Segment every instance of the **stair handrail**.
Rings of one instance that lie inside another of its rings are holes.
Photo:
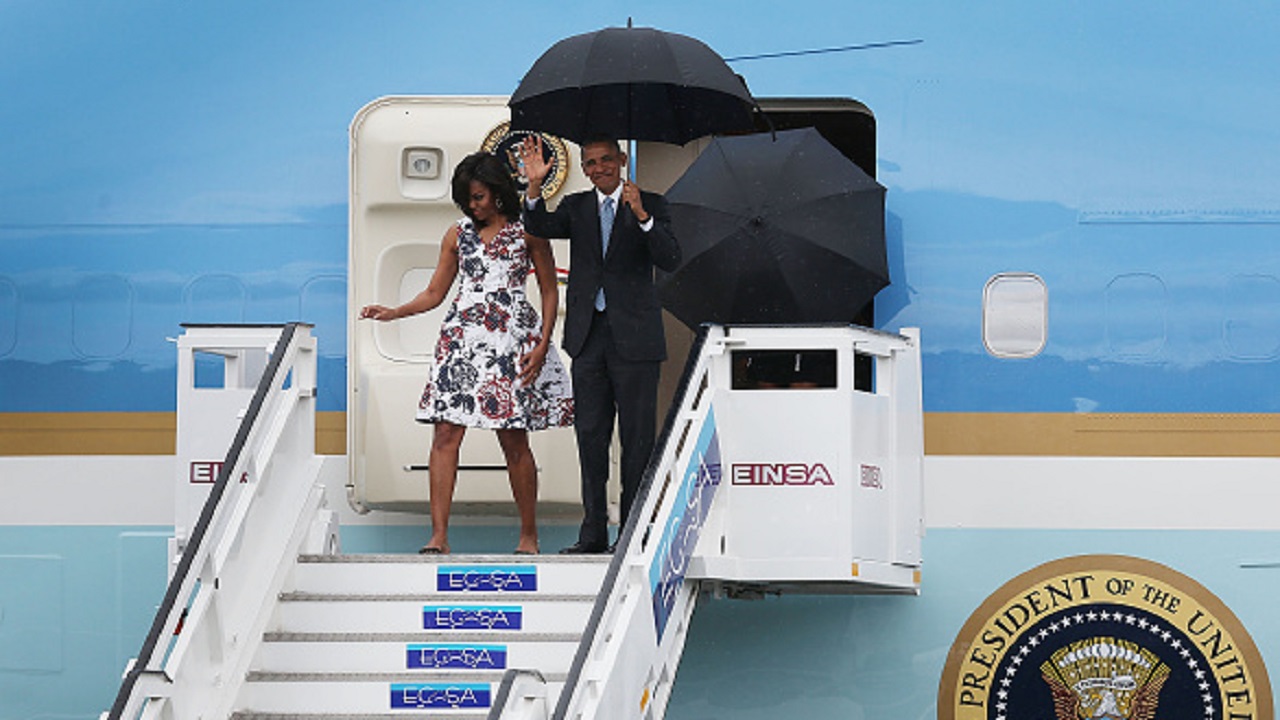
[[[644,475],[631,512],[618,539],[614,555],[591,613],[552,716],[552,720],[566,720],[574,709],[585,700],[580,693],[581,679],[587,662],[602,644],[622,642],[618,632],[602,632],[606,617],[619,617],[615,611],[624,601],[626,583],[618,582],[625,566],[638,560],[635,556],[653,553],[654,530],[664,526],[673,508],[675,493],[666,492],[673,481],[668,469],[676,462],[681,438],[674,437],[678,426],[688,427],[693,412],[700,406],[704,415],[707,407],[700,402],[710,385],[708,381],[709,359],[706,349],[709,333],[723,334],[718,326],[704,324],[698,330],[686,359],[685,367]],[[663,485],[655,488],[655,480],[663,477]]]
[[[542,673],[536,669],[510,668],[505,671],[489,712],[489,717],[503,717],[507,720],[546,720],[549,716],[546,681]]]
[[[841,573],[823,572],[804,582],[828,588],[832,582],[910,592],[918,587],[918,538],[922,515],[906,511],[919,504],[919,464],[924,454],[920,446],[918,332],[904,328],[902,336],[852,325],[758,326],[738,328],[704,324],[689,355],[675,400],[669,409],[658,446],[649,460],[635,507],[625,525],[553,713],[552,720],[605,720],[662,717],[669,700],[702,580],[720,581],[697,566],[713,555],[724,555],[729,506],[736,515],[749,505],[733,500],[734,481],[721,477],[744,452],[743,443],[771,443],[760,433],[769,431],[741,414],[745,400],[733,393],[738,381],[734,351],[751,351],[764,336],[763,349],[780,341],[776,332],[800,331],[806,337],[838,331],[845,352],[873,356],[876,363],[874,390],[853,395],[853,374],[845,374],[844,393],[825,394],[826,402],[846,402],[845,411],[885,408],[888,402],[915,412],[895,413],[891,459],[903,454],[903,491],[890,497],[898,524],[890,528],[895,544],[891,550],[879,549],[861,560],[882,575],[863,582],[855,562],[851,582]],[[758,503],[759,517],[770,517],[775,505]],[[866,501],[863,512],[878,512],[882,509]],[[698,540],[704,528],[714,529],[702,544]],[[488,717],[508,719],[499,708]],[[842,440],[823,437],[841,447]]]
[[[598,633],[612,594],[604,590],[615,588],[633,538],[636,532],[637,518],[645,515],[643,511],[632,512],[619,536],[615,552],[602,582],[602,589],[593,606],[552,717],[563,718],[566,714],[571,690],[576,686],[590,652],[591,643]],[[666,457],[666,449],[688,398],[688,391],[695,375],[701,380],[706,370],[706,362],[700,362],[709,326],[704,325],[698,331],[686,358],[685,367],[680,378],[661,431],[657,438],[654,451],[644,473],[634,506],[638,509],[648,509],[653,478],[657,476]],[[489,720],[515,720],[516,716],[508,713],[507,707],[514,683],[525,680],[520,669],[508,669],[504,674],[488,716]]]
[[[266,468],[287,423],[302,403],[315,401],[315,342],[308,323],[292,322],[282,325],[183,325],[188,328],[282,328],[262,375],[170,581],[149,632],[136,659],[130,662],[112,707],[102,715],[105,720],[133,720],[146,710],[149,718],[166,714],[147,706],[153,699],[170,699],[174,683],[169,662],[184,651],[179,645],[195,632],[192,621],[198,610],[207,607],[219,583],[218,565],[227,559],[216,555],[230,538],[238,538],[258,483],[242,482],[249,472],[267,474]],[[175,720],[183,720],[178,713],[167,714]],[[290,388],[283,387],[290,378]]]

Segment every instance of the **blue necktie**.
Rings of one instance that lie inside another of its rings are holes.
[[[607,254],[612,227],[615,218],[614,203],[612,197],[605,197],[600,209],[600,219],[602,243],[602,259]],[[595,300],[595,308],[599,311],[603,311],[606,307],[603,286],[597,292]]]

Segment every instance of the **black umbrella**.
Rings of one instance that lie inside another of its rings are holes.
[[[850,321],[888,281],[884,234],[884,188],[831,145],[813,128],[778,132],[775,140],[769,133],[714,139],[666,194],[685,260],[680,268],[659,280],[663,305],[690,328],[705,322],[734,323],[805,323]]]
[[[510,99],[511,129],[546,132],[580,143],[593,138],[643,140],[682,144],[709,134],[753,129],[750,113],[755,103],[744,83],[711,48],[694,38],[649,28],[610,28],[562,39],[546,51],[532,66]]]

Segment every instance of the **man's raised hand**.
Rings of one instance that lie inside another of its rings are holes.
[[[528,183],[527,194],[530,199],[537,199],[541,194],[541,185],[551,170],[551,165],[546,161],[541,137],[532,134],[525,137],[520,146],[520,157],[524,167],[524,172]]]

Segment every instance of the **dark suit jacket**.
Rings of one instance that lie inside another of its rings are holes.
[[[617,352],[628,361],[661,361],[667,358],[660,303],[653,277],[654,266],[673,272],[680,263],[682,253],[673,234],[667,203],[660,194],[641,192],[644,210],[652,216],[654,224],[648,233],[641,229],[635,215],[624,202],[616,213],[607,256],[603,258],[596,193],[594,189],[564,196],[554,211],[548,211],[542,199],[525,212],[525,228],[530,235],[547,238],[568,238],[570,242],[570,270],[567,292],[563,347],[572,358],[582,350],[592,320],[596,290],[603,285],[611,332]]]

